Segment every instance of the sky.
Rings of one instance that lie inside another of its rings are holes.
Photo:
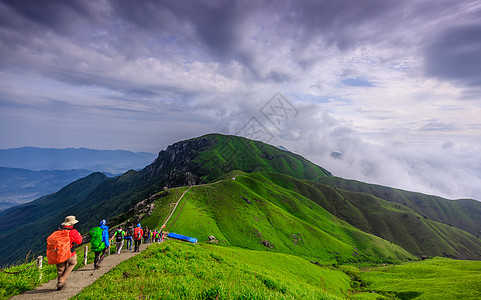
[[[0,149],[28,146],[66,148],[121,149],[156,153],[174,142],[214,132],[241,135],[284,147],[305,157],[337,176],[455,199],[462,198],[481,199],[481,1],[448,0],[418,1],[413,0],[259,1],[166,1],[98,0],[44,1],[2,0],[0,4]]]

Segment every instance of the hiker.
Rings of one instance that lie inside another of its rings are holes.
[[[143,236],[144,242],[145,244],[150,243],[150,232],[147,226],[146,225],[144,232],[143,231]]]
[[[154,242],[158,242],[159,241],[159,237],[158,232],[159,231],[155,230],[152,232],[152,238]]]
[[[151,240],[153,244],[155,241],[155,236],[156,230],[154,229],[155,230],[151,230],[150,234],[151,236]]]
[[[124,244],[124,237],[126,233],[123,231],[121,226],[119,226],[119,227],[115,233],[114,234],[111,240],[113,240],[115,237],[116,243],[116,253],[119,255],[121,252],[122,248]]]
[[[59,291],[66,286],[66,281],[77,263],[77,256],[74,250],[76,246],[82,243],[82,237],[76,229],[72,229],[74,224],[79,223],[75,216],[67,216],[59,229],[49,236],[47,240],[47,258],[49,264],[56,264],[58,278],[57,279],[57,291]]]
[[[98,269],[100,266],[100,264],[103,259],[105,255],[106,250],[110,248],[108,228],[106,225],[106,221],[102,220],[99,227],[95,227],[90,230],[92,251],[93,251],[95,255],[94,264],[94,269]]]
[[[156,241],[156,231],[155,229],[151,231],[151,237],[152,243],[155,243]]]
[[[132,226],[133,225],[129,225],[129,226],[126,231],[124,238],[125,239],[127,243],[126,246],[126,250],[128,247],[129,251],[132,251],[132,247],[133,241],[134,230]]]
[[[140,246],[143,234],[143,232],[140,222],[134,230],[134,238],[133,236],[134,242],[134,252],[140,252]]]

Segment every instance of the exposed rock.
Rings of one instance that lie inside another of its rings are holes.
[[[252,204],[252,203],[247,197],[243,196],[240,197],[248,203],[248,204]]]
[[[162,150],[155,161],[144,169],[147,173],[149,179],[160,176],[159,181],[164,182],[166,187],[174,187],[186,185],[193,185],[205,183],[199,178],[208,174],[197,174],[200,168],[200,166],[192,161],[197,155],[201,151],[213,144],[216,141],[208,139],[201,138],[199,139],[189,140],[176,143],[172,145],[168,146],[166,150]]]
[[[266,240],[264,240],[260,242],[262,243],[262,244],[267,247],[271,249],[273,249],[273,246],[271,242]]]
[[[213,243],[218,244],[218,239],[211,235],[211,236],[208,237],[210,243]]]

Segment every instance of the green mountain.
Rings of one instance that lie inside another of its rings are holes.
[[[399,246],[360,230],[334,216],[315,202],[299,193],[283,188],[260,173],[250,173],[207,184],[195,186],[186,193],[174,214],[166,226],[166,230],[197,237],[201,241],[208,241],[208,236],[212,235],[216,237],[221,245],[239,247],[254,250],[264,250],[291,254],[318,261],[342,263],[352,261],[384,261],[405,260],[415,258]],[[177,201],[180,192],[186,189],[185,188],[169,193],[160,193],[154,202],[154,208],[150,216],[143,218],[140,222],[150,228],[160,228],[164,221],[171,203]],[[267,173],[283,176],[277,173]],[[287,178],[297,180],[291,177]]]
[[[98,223],[98,220],[111,218],[129,209],[138,202],[151,196],[161,191],[166,187],[174,187],[200,184],[212,181],[232,170],[240,170],[246,172],[277,172],[290,175],[296,178],[315,180],[331,175],[328,171],[312,163],[300,156],[263,143],[233,136],[227,136],[216,134],[212,134],[176,143],[163,150],[152,164],[137,172],[132,170],[118,177],[107,180],[100,185],[81,202],[71,209],[75,213],[87,221],[79,227],[86,230]],[[230,152],[234,155],[226,155]]]
[[[6,254],[0,264],[10,263],[21,258],[30,250],[43,252],[47,235],[61,223],[66,215],[75,214],[80,221],[76,227],[85,234],[102,219],[108,219],[110,227],[128,221],[140,221],[149,226],[159,226],[169,212],[170,204],[178,199],[183,186],[192,185],[185,202],[168,224],[171,230],[192,235],[204,241],[210,234],[218,237],[225,245],[257,250],[266,250],[292,254],[329,262],[406,260],[414,255],[440,255],[459,258],[480,259],[481,245],[478,238],[453,224],[462,224],[461,215],[453,215],[448,211],[444,212],[445,219],[437,220],[415,207],[378,196],[384,193],[393,193],[397,190],[376,186],[367,191],[351,190],[327,171],[300,156],[260,142],[234,136],[211,134],[173,144],[160,152],[155,161],[140,171],[130,171],[118,177],[106,178],[97,174],[84,188],[72,188],[85,184],[83,179],[73,183],[70,192],[60,191],[0,216],[0,254]],[[471,224],[473,230],[479,230],[474,219],[469,216],[467,224]],[[450,226],[442,220],[458,220]],[[472,204],[475,212],[481,205],[477,202]]]
[[[378,185],[364,183],[357,181],[344,179],[336,177],[331,177],[327,178],[323,178],[319,181],[344,190],[369,194],[388,201],[398,203],[410,208],[426,218],[452,226],[466,231],[478,237],[481,237],[481,206],[479,201],[470,199],[449,200],[439,197],[395,189]]]
[[[441,256],[466,259],[481,259],[481,239],[461,229],[425,217],[414,208],[395,202],[387,201],[372,195],[387,191],[394,194],[396,190],[378,186],[377,190],[375,185],[371,194],[348,190],[344,190],[337,186],[329,185],[294,179],[280,174],[262,174],[282,187],[299,193],[313,200],[332,214],[365,232],[370,233],[392,242],[402,247],[411,253],[416,255]],[[441,205],[449,201],[440,197],[437,205]],[[428,199],[436,199],[435,197],[418,194],[418,198],[422,196]],[[455,215],[446,214],[451,218],[456,219]],[[321,179],[321,181],[330,181],[332,177],[328,179]],[[481,203],[477,202],[479,208]]]
[[[0,215],[0,228],[11,228],[0,235],[0,254],[6,253],[0,259],[0,264],[5,264],[20,259],[30,250],[43,249],[48,232],[54,231],[66,215],[76,215],[80,221],[76,227],[85,233],[103,219],[110,219],[130,209],[138,202],[166,188],[208,182],[232,170],[240,170],[248,172],[261,171],[271,171],[283,173],[296,177],[316,180],[331,174],[324,169],[313,164],[300,156],[263,143],[233,136],[225,136],[217,134],[211,134],[205,136],[176,143],[161,151],[155,161],[140,171],[131,170],[118,177],[105,178],[88,187],[75,192],[76,188],[69,188],[73,193],[66,193],[62,190],[12,210],[7,210]],[[33,233],[34,237],[28,241],[10,238],[16,235],[22,235],[22,230],[40,224],[43,229]],[[71,184],[74,187],[83,185],[83,179]],[[21,230],[17,225],[19,221],[22,225]]]

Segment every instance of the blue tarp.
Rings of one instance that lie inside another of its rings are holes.
[[[168,237],[185,241],[193,243],[197,243],[197,238],[194,238],[178,234],[174,233],[170,233],[166,236]]]

